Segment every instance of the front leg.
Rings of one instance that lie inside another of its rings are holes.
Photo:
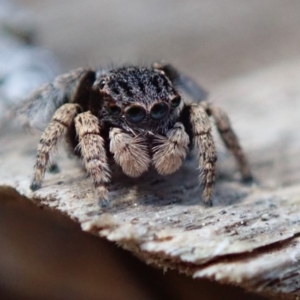
[[[37,152],[36,162],[34,168],[34,174],[32,182],[30,186],[31,190],[35,190],[39,189],[47,167],[49,164],[51,155],[56,146],[59,139],[64,133],[66,128],[68,128],[73,121],[76,115],[80,109],[79,105],[75,104],[64,104],[55,112],[51,121],[43,133],[39,141]]]
[[[203,194],[204,203],[205,202],[211,205],[211,199],[213,190],[213,186],[215,182],[215,178],[216,162],[217,159],[215,146],[212,135],[210,121],[205,109],[201,104],[192,104],[186,108],[190,109],[189,110],[189,121],[191,125],[193,139],[193,143],[197,150],[198,150],[199,164],[201,170],[201,174],[200,179],[204,187]]]
[[[174,127],[167,131],[166,136],[160,136],[155,137],[154,142],[155,145],[152,149],[153,155],[152,162],[159,174],[164,175],[171,174],[178,170],[182,164],[183,161],[186,157],[190,140],[188,135],[185,131],[183,124],[177,121],[174,126]]]
[[[109,133],[110,145],[110,152],[114,154],[114,158],[116,163],[121,166],[122,169],[125,174],[131,177],[137,177],[146,171],[147,171],[151,162],[148,151],[147,141],[144,137],[140,136],[133,136],[130,134],[119,128],[112,128]]]
[[[79,147],[82,157],[84,161],[87,172],[91,175],[100,203],[101,207],[108,207],[108,192],[105,184],[110,181],[110,170],[108,165],[106,151],[104,147],[104,141],[100,134],[100,128],[98,118],[88,111],[78,115],[75,119],[75,126],[79,141]]]

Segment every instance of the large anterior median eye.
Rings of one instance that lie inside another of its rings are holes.
[[[127,120],[132,123],[138,123],[142,121],[146,116],[146,111],[142,106],[138,105],[133,105],[126,109],[125,114]]]
[[[169,108],[168,104],[164,103],[166,102],[161,102],[153,105],[150,111],[150,117],[154,120],[159,120],[163,118],[168,114]]]

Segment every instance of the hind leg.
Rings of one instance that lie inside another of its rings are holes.
[[[253,182],[253,177],[251,173],[250,167],[245,154],[241,147],[237,136],[232,128],[228,115],[223,110],[216,106],[210,104],[206,102],[201,103],[206,109],[207,113],[213,117],[215,121],[218,131],[224,143],[229,151],[231,151],[235,158],[239,167],[244,182]]]

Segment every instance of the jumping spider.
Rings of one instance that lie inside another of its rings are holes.
[[[104,206],[108,204],[108,193],[106,185],[111,180],[110,157],[117,163],[128,176],[137,177],[149,169],[150,165],[154,166],[158,173],[164,175],[171,174],[180,168],[190,149],[194,146],[197,150],[200,170],[200,180],[203,185],[203,200],[210,205],[215,179],[216,152],[211,130],[210,115],[214,118],[218,130],[226,146],[235,156],[244,180],[251,180],[252,176],[246,159],[225,112],[203,99],[204,91],[187,77],[180,73],[172,65],[156,63],[151,68],[129,66],[118,68],[93,70],[81,68],[59,76],[51,83],[34,92],[19,112],[26,118],[27,125],[37,128],[45,126],[44,122],[52,118],[41,136],[38,146],[33,178],[30,188],[35,191],[40,188],[45,171],[50,164],[50,157],[60,137],[64,135],[68,144],[74,153],[82,158],[86,169],[93,181],[100,203]],[[198,102],[189,104],[184,102],[177,89],[178,84]]]

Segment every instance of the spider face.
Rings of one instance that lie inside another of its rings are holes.
[[[167,76],[162,71],[146,68],[131,67],[129,68],[122,68],[113,70],[104,76],[99,77],[94,84],[94,88],[98,88],[104,100],[104,104],[99,113],[99,118],[114,125],[120,126],[125,129],[141,130],[155,132],[163,131],[173,125],[179,114],[182,102],[180,96]]]

